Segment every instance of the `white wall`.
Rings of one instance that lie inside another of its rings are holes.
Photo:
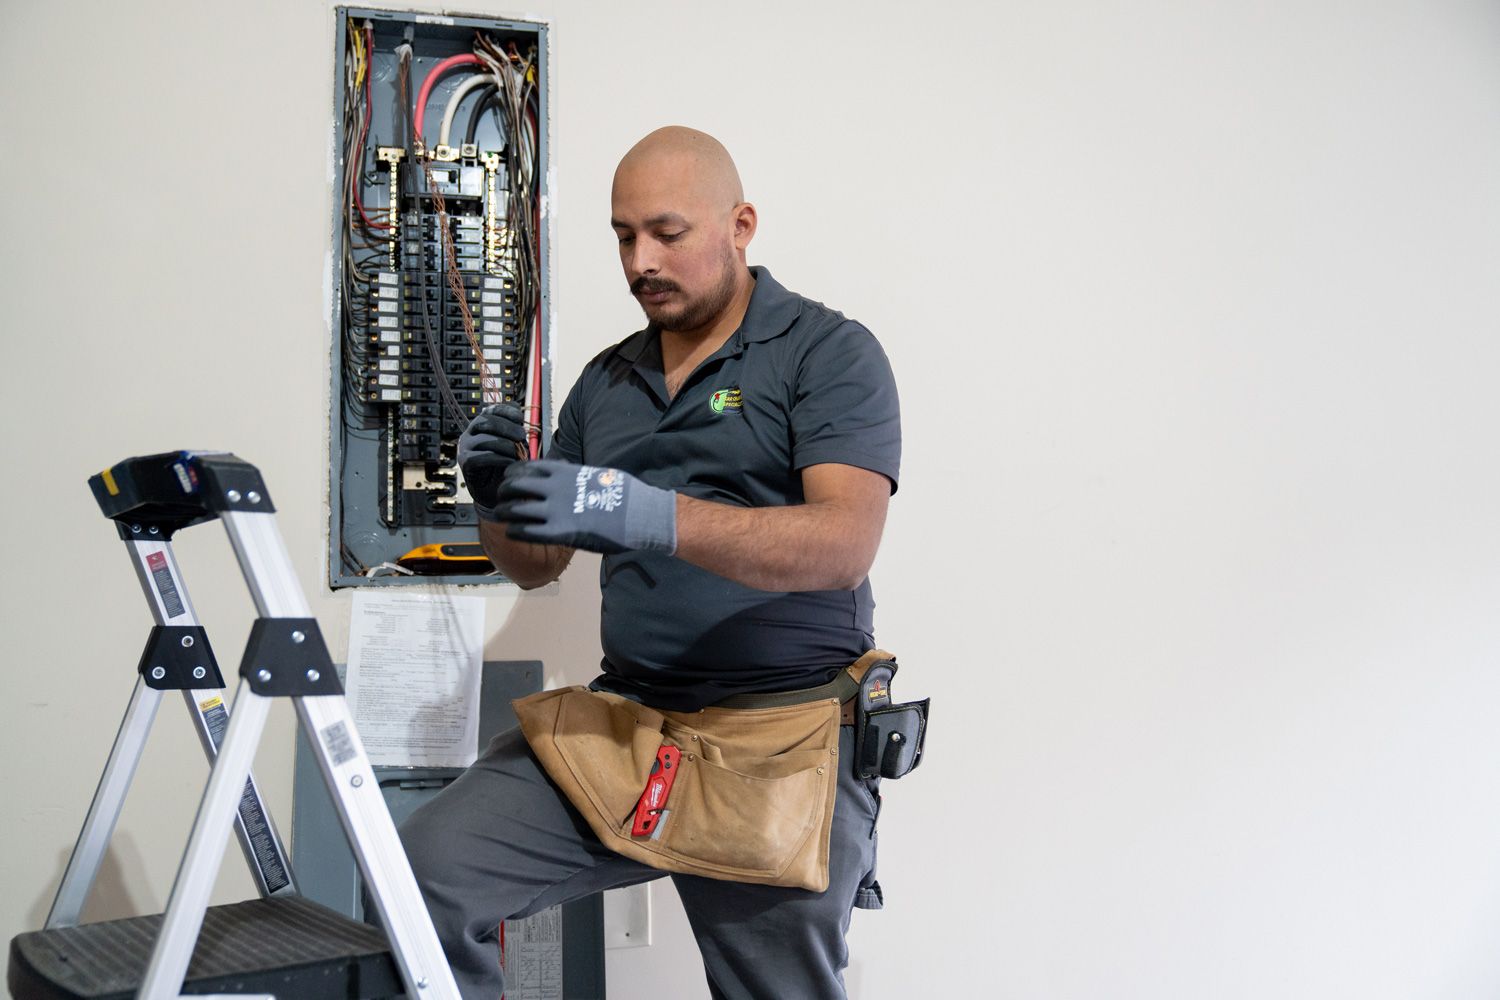
[[[855,915],[849,983],[856,998],[1490,998],[1500,991],[1500,741],[1493,723],[1500,641],[1500,396],[1500,9],[1477,0],[1233,4],[983,3],[533,3],[555,22],[560,390],[593,352],[637,326],[606,231],[607,183],[619,153],[654,125],[684,121],[717,133],[737,156],[763,225],[752,255],[786,283],[868,322],[894,358],[906,411],[907,461],[875,575],[881,644],[902,654],[901,694],[936,699],[929,763],[888,792],[881,832],[886,912]],[[263,465],[304,585],[341,656],[349,595],[322,592],[333,15],[324,4],[7,3],[0,53],[6,139],[0,147],[0,287],[5,301],[5,683],[0,701],[0,936],[40,926],[124,703],[147,622],[131,571],[83,485],[86,476],[125,455],[186,446],[225,446]],[[206,769],[178,708],[166,705],[92,909],[100,917],[161,907]],[[582,680],[596,656],[594,563],[584,558],[555,595],[492,599],[490,655],[545,658],[553,680]],[[658,945],[610,954],[612,998],[706,997],[681,917],[658,889]],[[225,663],[236,664],[251,615],[223,536],[208,530],[177,545],[200,612]],[[258,767],[276,813],[288,815],[292,719],[277,714]],[[232,856],[218,898],[249,891]]]

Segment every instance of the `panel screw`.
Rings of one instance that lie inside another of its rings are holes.
[[[363,782],[362,775],[356,774],[351,777],[350,782],[352,786],[357,788],[362,786]]]
[[[890,741],[894,743],[898,743],[902,742],[902,735],[899,733],[892,733],[890,736]]]
[[[180,641],[181,646],[188,649],[194,645],[194,638],[190,635],[184,635]]]
[[[233,503],[238,503],[241,499],[241,494],[236,490],[231,489],[225,494],[228,500]]]
[[[151,525],[149,529],[149,533],[153,535],[159,534],[159,527],[155,525]]]
[[[261,499],[261,495],[255,491],[251,491],[245,496],[251,504],[258,504]]]
[[[165,667],[157,666],[152,669],[151,674],[154,679],[160,680],[164,678],[166,674]]]
[[[206,668],[202,666],[196,666],[193,671],[193,675],[195,679],[203,679],[206,675]]]
[[[300,631],[293,631],[291,634],[291,638],[294,643],[299,644],[303,643],[306,637],[304,633]]]
[[[271,681],[272,676],[271,672],[266,669],[260,669],[257,674],[257,678],[263,683]]]
[[[310,682],[317,682],[320,678],[320,672],[315,669],[309,669],[306,673],[307,680]]]
[[[425,978],[419,978],[416,983],[416,986],[420,989],[424,989],[428,988],[428,980]]]
[[[132,524],[131,529],[132,533],[138,534],[142,531],[141,525],[137,524]]]

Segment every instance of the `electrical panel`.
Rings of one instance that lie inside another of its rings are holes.
[[[338,13],[335,235],[330,494],[330,581],[333,586],[500,580],[478,544],[477,519],[456,461],[458,438],[480,408],[501,401],[520,405],[527,418],[529,455],[534,458],[549,431],[548,252],[545,218],[548,169],[547,25],[541,23],[340,7]]]

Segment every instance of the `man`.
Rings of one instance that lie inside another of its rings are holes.
[[[895,388],[885,356],[870,332],[834,311],[789,292],[744,257],[758,225],[729,155],[714,138],[693,130],[671,126],[652,133],[630,150],[614,174],[611,220],[628,284],[649,325],[590,362],[561,409],[554,439],[542,462],[518,459],[525,432],[517,407],[493,406],[475,420],[461,442],[460,463],[479,512],[484,548],[509,578],[528,589],[557,579],[578,547],[601,553],[603,670],[593,690],[666,712],[690,712],[739,698],[820,688],[874,646],[868,577],[898,473],[900,438]],[[499,736],[475,765],[404,826],[403,838],[464,996],[495,998],[501,989],[494,942],[497,923],[588,894],[661,876],[659,868],[608,849],[546,772],[519,731]],[[765,999],[844,997],[845,937],[852,906],[879,907],[874,863],[878,781],[855,776],[852,727],[831,720],[837,774],[824,891],[672,873],[703,957],[713,997]]]

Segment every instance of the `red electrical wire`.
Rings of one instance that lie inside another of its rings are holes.
[[[542,365],[541,357],[543,348],[542,327],[539,304],[533,350],[533,363],[532,398],[528,406],[528,424],[535,429],[528,429],[530,459],[540,458],[541,437],[540,430],[541,423]]]
[[[537,317],[533,349],[533,369],[532,390],[534,399],[530,401],[528,409],[529,423],[538,430],[528,432],[531,459],[540,458],[541,442],[540,438],[541,416],[543,335],[542,330],[542,305],[538,295]],[[537,259],[540,264],[540,214],[538,205],[533,212]],[[539,136],[536,117],[528,104],[527,117],[531,123],[533,136]]]
[[[501,920],[499,927],[499,963],[503,973],[505,969],[506,963],[505,928],[505,921]],[[505,1000],[504,992],[499,1000]]]
[[[482,65],[481,58],[471,53],[453,55],[441,61],[429,72],[422,85],[415,104],[414,115],[414,139],[425,142],[423,138],[423,127],[426,106],[432,90],[440,76],[452,67],[463,65]]]

